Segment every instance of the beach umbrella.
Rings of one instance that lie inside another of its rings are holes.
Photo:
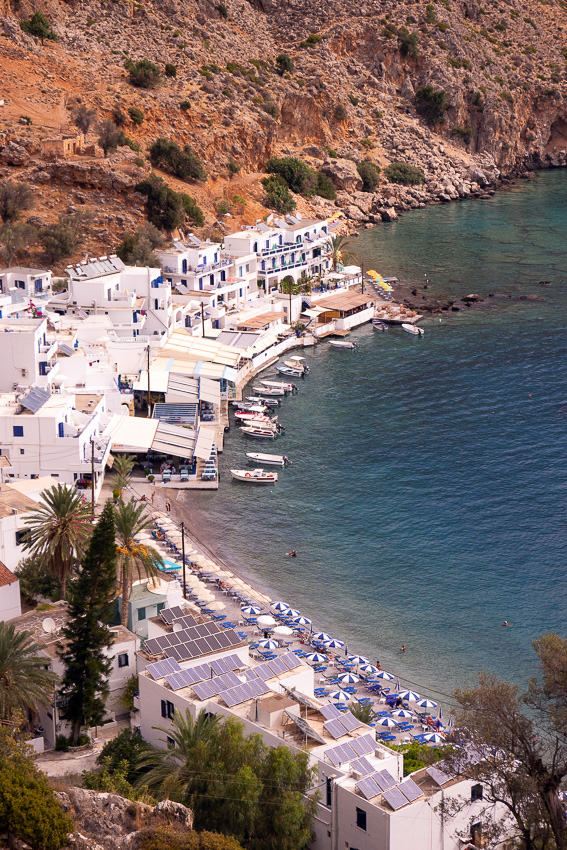
[[[445,739],[444,739],[443,735],[437,732],[431,732],[425,734],[420,738],[428,743],[444,743]]]
[[[390,681],[394,679],[393,675],[385,671],[378,671],[376,675],[377,678],[380,678],[385,680]]]
[[[331,640],[331,636],[325,633],[321,632],[313,635],[313,639],[316,640],[324,642],[327,641]]]
[[[287,626],[281,625],[280,626],[276,626],[273,630],[274,633],[283,636],[291,636],[294,630]]]
[[[312,653],[306,656],[306,659],[311,662],[319,664],[327,660],[326,656],[320,653]]]
[[[349,672],[350,673],[345,673],[339,676],[338,678],[341,684],[355,684],[360,681],[359,677],[354,674]]]
[[[202,583],[197,575],[193,574],[189,574],[186,578],[186,584],[189,586],[193,587],[197,587],[202,585]]]
[[[416,705],[422,708],[428,709],[437,707],[437,703],[427,698],[424,698],[417,701]]]
[[[357,665],[365,664],[369,664],[369,660],[367,658],[359,656],[353,655],[349,656],[348,657],[349,660]]]
[[[290,610],[290,606],[286,603],[282,601],[277,601],[270,604],[270,607],[277,611],[285,611]]]
[[[380,725],[389,728],[393,728],[399,726],[398,722],[389,716],[385,716],[376,720],[377,725]]]
[[[221,601],[214,601],[209,605],[209,609],[215,611],[220,611],[225,609],[226,607],[225,603]]]
[[[278,648],[278,644],[276,641],[269,639],[264,639],[259,641],[259,646],[264,647],[262,648],[272,650]]]
[[[406,709],[398,709],[391,712],[391,716],[395,717],[408,718],[412,718],[413,716],[412,712]]]
[[[411,691],[402,691],[398,696],[404,700],[410,701],[417,702],[420,698],[419,694]]]
[[[286,617],[288,617],[294,619],[301,617],[301,616],[300,612],[294,609],[288,609],[288,610],[284,612]]]
[[[324,645],[328,648],[344,648],[345,644],[345,643],[339,640],[335,639],[329,639],[331,640],[324,641]]]
[[[348,702],[350,699],[350,695],[344,691],[340,690],[329,693],[330,698],[336,701],[344,702]]]
[[[379,277],[378,273],[374,270],[369,270],[365,273],[369,276],[375,279]]]
[[[258,624],[262,626],[273,626],[276,624],[276,620],[272,616],[268,615],[263,615],[258,618]]]
[[[361,666],[360,669],[363,672],[369,674],[374,674],[378,673],[378,669],[373,665],[368,663]]]
[[[305,617],[301,616],[298,617],[294,617],[294,622],[298,624],[296,625],[306,626],[311,625],[311,620]]]
[[[241,608],[242,613],[253,616],[261,613],[261,608],[257,606],[251,605],[246,605]]]

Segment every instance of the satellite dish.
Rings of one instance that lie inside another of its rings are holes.
[[[179,632],[179,631],[183,630],[183,626],[181,623],[175,622],[174,621],[172,628],[173,628],[173,632]]]
[[[42,621],[42,628],[44,632],[50,634],[54,632],[56,627],[56,623],[52,618],[48,617]]]

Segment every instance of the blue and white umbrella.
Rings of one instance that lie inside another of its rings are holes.
[[[329,639],[331,640],[324,641],[324,645],[328,648],[344,648],[345,644],[345,643],[339,640],[335,639]]]
[[[321,632],[313,635],[313,639],[318,641],[322,641],[323,642],[331,640],[331,636],[325,633]]]
[[[428,743],[444,743],[445,739],[442,735],[436,732],[431,732],[425,734],[420,738]]]
[[[357,665],[368,664],[369,664],[369,660],[367,658],[359,656],[354,655],[352,656],[348,656],[349,661],[350,661]]]
[[[399,697],[404,700],[416,702],[421,698],[418,693],[407,690],[409,691],[403,691],[399,693]]]
[[[395,717],[408,718],[408,719],[413,717],[413,716],[412,712],[406,709],[397,709],[391,712],[391,716]]]
[[[259,641],[259,646],[265,649],[273,650],[278,648],[278,643],[271,639],[263,639]]]
[[[437,703],[427,698],[422,698],[416,702],[416,705],[422,708],[428,709],[437,707]]]
[[[365,664],[360,667],[361,671],[368,674],[377,674],[378,670],[374,665],[370,664]]]
[[[306,656],[306,658],[309,661],[315,663],[321,663],[327,660],[326,656],[320,653],[312,653]]]
[[[289,609],[284,612],[285,616],[295,620],[297,618],[301,616],[300,612],[294,609]]]
[[[282,601],[278,601],[271,603],[271,606],[274,610],[279,611],[285,611],[290,610],[290,606],[286,603]]]
[[[377,678],[380,678],[388,681],[392,681],[395,677],[393,675],[385,671],[378,671],[376,675]]]
[[[338,679],[341,684],[355,684],[360,681],[359,677],[354,674],[349,672],[350,673],[345,673],[339,676]]]
[[[306,626],[311,625],[311,620],[303,616],[293,617],[294,622],[298,625],[302,626]]]
[[[241,608],[242,613],[253,616],[259,614],[263,610],[259,607],[251,605],[248,605]]]
[[[398,722],[392,718],[388,716],[380,718],[376,721],[377,724],[385,727],[390,728],[398,727]]]
[[[351,698],[349,694],[342,690],[338,690],[332,692],[329,694],[330,698],[336,701],[344,702],[348,702]]]

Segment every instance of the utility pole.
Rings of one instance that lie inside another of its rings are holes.
[[[365,262],[361,261],[361,293],[364,294],[364,263]]]
[[[204,325],[205,321],[204,312],[204,302],[201,302],[201,318],[202,336],[204,339],[205,335],[205,330]]]
[[[95,449],[94,434],[91,440],[91,498],[92,502],[91,511],[91,517],[94,521],[95,513]]]
[[[185,539],[184,524],[185,523],[181,522],[182,549],[182,565],[183,587],[183,597],[186,601],[187,598],[186,583],[186,573],[185,550]]]
[[[148,418],[151,418],[151,403],[150,380],[150,344],[148,344],[147,353],[147,400],[148,414]]]
[[[291,328],[292,322],[292,284],[291,275],[288,283],[289,289],[289,322]]]

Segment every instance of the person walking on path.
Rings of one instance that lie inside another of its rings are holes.
[[[169,498],[166,498],[165,503],[165,509],[167,513],[170,513],[171,509],[171,504]]]
[[[152,507],[154,506],[155,500],[155,489],[151,494],[151,499]]]

